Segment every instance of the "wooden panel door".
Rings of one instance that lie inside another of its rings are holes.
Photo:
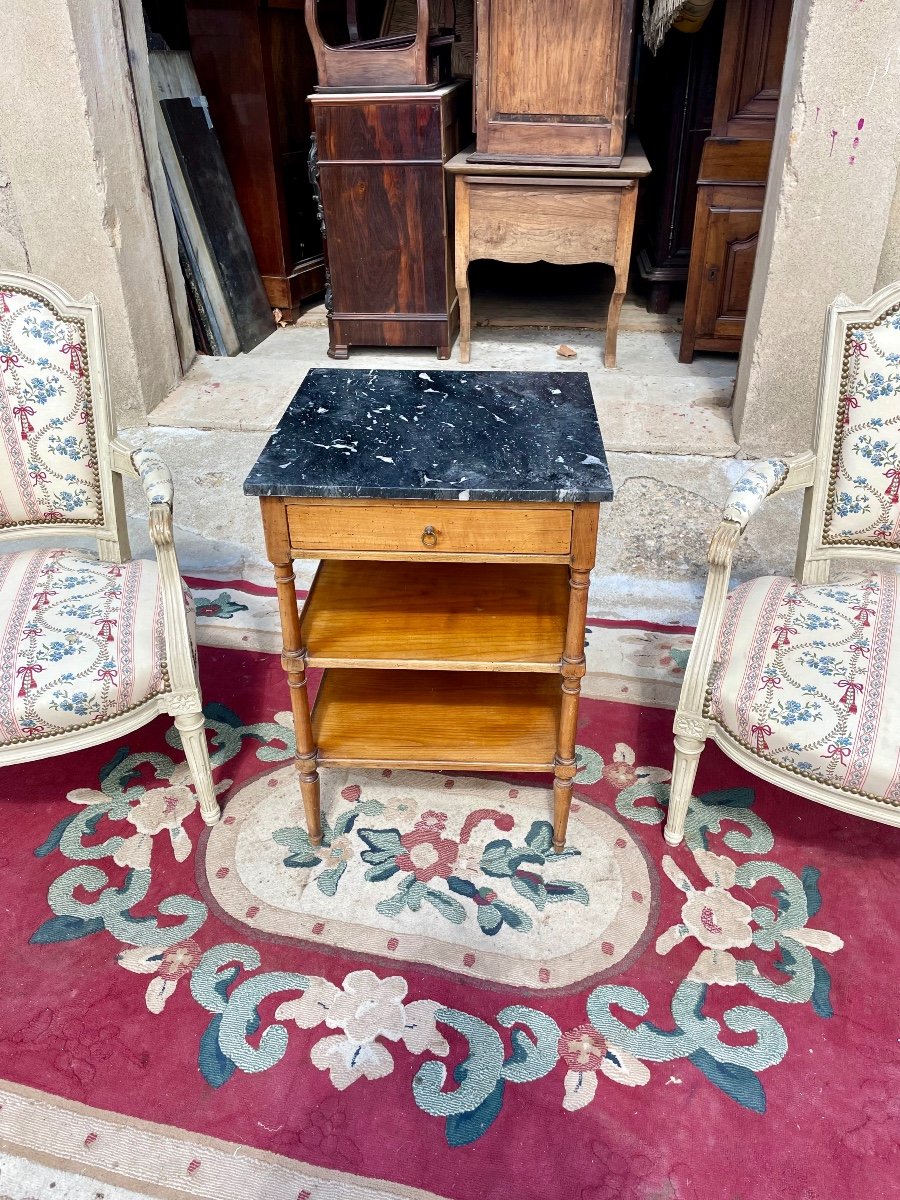
[[[476,119],[476,160],[619,165],[624,149],[624,133],[635,0],[533,0],[525,6],[521,0],[477,0]]]
[[[702,186],[698,195],[691,274],[685,308],[685,323],[680,361],[691,361],[696,350],[739,351],[744,328],[760,227],[765,190],[764,185]]]
[[[793,0],[730,0],[726,9],[721,58],[712,132],[713,136],[772,140],[773,136]]]

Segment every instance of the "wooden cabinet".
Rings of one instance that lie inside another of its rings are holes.
[[[649,312],[667,313],[673,286],[687,281],[696,206],[697,186],[704,144],[711,133],[722,32],[723,5],[717,3],[699,32],[690,34],[672,30],[655,56],[643,46],[637,72],[635,127],[651,167],[651,175],[642,183],[638,209],[639,251],[636,261],[641,277],[650,284]]]
[[[348,358],[349,345],[436,346],[440,357],[447,359],[458,323],[458,309],[452,269],[452,227],[448,186],[443,164],[458,151],[460,119],[465,119],[467,86],[458,84],[426,92],[367,94],[316,94],[310,98],[315,117],[318,179],[326,237],[330,287],[328,295],[331,358]]]
[[[575,164],[616,167],[623,156],[635,0],[533,0],[525,6],[521,0],[476,0],[476,150],[472,161]]]
[[[791,0],[728,0],[711,136],[705,143],[699,177],[680,360],[690,363],[696,350],[735,352],[740,351],[754,266],[791,12]]]
[[[270,304],[292,319],[299,315],[301,301],[325,288],[325,270],[314,195],[306,172],[311,129],[306,98],[316,82],[315,58],[305,28],[302,0],[186,0],[191,53],[201,88],[206,96]]]

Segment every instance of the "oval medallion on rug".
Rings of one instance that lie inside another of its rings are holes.
[[[231,795],[225,819],[210,831],[198,867],[200,886],[223,919],[252,935],[442,969],[479,981],[533,991],[553,990],[596,981],[623,968],[645,948],[655,916],[658,875],[640,843],[614,811],[573,803],[567,848],[560,856],[552,851],[552,792],[547,788],[513,787],[502,781],[397,771],[330,770],[322,773],[324,846],[312,848],[306,833],[293,765],[253,779]]]

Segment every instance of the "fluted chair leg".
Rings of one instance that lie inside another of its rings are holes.
[[[667,820],[664,833],[665,841],[672,846],[678,846],[682,841],[686,816],[701,753],[705,745],[705,739],[681,735],[676,735],[674,740],[675,754],[672,776]]]
[[[208,825],[213,825],[219,820],[220,810],[214,790],[205,731],[205,722],[202,712],[176,715],[174,723],[180,734],[183,747],[204,821]]]

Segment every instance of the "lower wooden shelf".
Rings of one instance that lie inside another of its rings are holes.
[[[310,667],[404,668],[479,671],[509,671],[559,673],[564,647],[570,590],[568,567],[554,564],[515,564],[400,562],[321,561],[301,617],[302,637]]]
[[[518,674],[477,675],[451,671],[399,671],[329,669],[321,681],[312,718],[313,732],[321,766],[404,767],[430,770],[553,771],[562,692],[560,675]]]

